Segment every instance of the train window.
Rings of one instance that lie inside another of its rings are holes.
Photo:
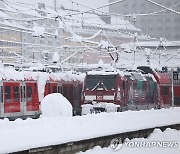
[[[15,86],[13,88],[14,102],[18,102],[19,100],[19,87]]]
[[[78,98],[78,88],[76,87],[74,87],[74,99],[77,100]]]
[[[32,100],[32,88],[33,87],[29,86],[27,88],[27,101],[31,102]]]
[[[21,103],[23,100],[23,89],[21,85],[20,89],[20,93],[21,97],[20,95],[21,99]]]
[[[57,88],[58,87],[54,86],[52,88],[52,93],[57,93]]]
[[[72,101],[73,99],[73,87],[70,87],[69,90],[69,97]]]
[[[68,89],[69,88],[65,87],[63,89],[63,94],[67,99],[68,95]]]
[[[23,86],[23,96],[24,100],[26,97],[25,90],[25,86]]]
[[[125,88],[125,81],[123,81],[123,91]]]
[[[10,102],[11,96],[10,98],[11,91],[10,86],[5,86],[5,102]]]
[[[168,95],[168,87],[162,87],[162,95],[165,95],[163,96]]]
[[[79,88],[78,96],[78,100],[81,100],[83,96],[82,89],[83,88]]]
[[[48,88],[48,94],[52,93],[50,91],[50,83],[47,84]]]
[[[1,101],[3,104],[3,87],[1,85]]]
[[[38,84],[34,83],[34,92],[36,95],[37,91],[37,85]]]
[[[100,88],[112,89],[115,88],[115,81],[116,75],[105,75],[107,76],[103,75],[88,75],[86,81],[86,88],[90,89],[91,90],[96,87],[98,86]]]

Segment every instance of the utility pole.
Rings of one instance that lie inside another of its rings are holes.
[[[57,5],[56,0],[54,0],[54,10],[57,11]]]
[[[171,82],[172,85],[171,86],[172,96],[171,100],[172,98],[172,107],[174,107],[174,75],[173,74],[174,70],[175,69],[171,68],[171,79],[172,77]]]

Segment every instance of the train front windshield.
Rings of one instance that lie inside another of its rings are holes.
[[[92,90],[97,87],[99,86],[99,88],[103,88],[102,87],[108,90],[115,89],[115,83],[116,75],[88,75],[86,79],[86,89]]]

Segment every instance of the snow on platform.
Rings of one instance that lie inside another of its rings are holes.
[[[179,154],[180,152],[180,131],[175,130],[168,128],[163,132],[159,129],[155,129],[153,133],[147,138],[137,138],[130,140],[127,139],[126,142],[128,142],[132,145],[130,146],[125,146],[128,145],[124,143],[121,148],[116,151],[115,151],[109,147],[103,148],[102,148],[99,146],[97,146],[90,150],[85,151],[87,152],[81,152],[77,154],[161,154],[159,153],[168,154]],[[149,148],[148,146],[146,147],[141,146],[141,147],[132,146],[134,142],[139,143],[149,143],[155,142],[155,141],[160,143],[164,142],[165,143],[169,143],[162,146],[159,146],[162,144],[151,146],[150,145],[152,144],[149,144]],[[170,144],[172,144],[169,146],[168,144]],[[173,144],[176,143],[178,144]]]
[[[31,119],[24,120],[18,119],[16,121],[0,120],[0,134],[1,138],[0,143],[0,153],[5,153],[14,152],[22,150],[26,150],[32,148],[53,145],[86,139],[115,134],[131,131],[159,126],[167,125],[176,124],[180,123],[180,108],[172,108],[168,109],[155,110],[141,111],[129,111],[118,113],[103,113],[99,114],[82,116],[70,117],[53,117],[49,118],[43,117],[35,120]]]
[[[42,99],[41,104],[42,117],[72,117],[73,115],[73,108],[71,104],[62,94],[58,93],[51,93],[53,94],[49,94]]]

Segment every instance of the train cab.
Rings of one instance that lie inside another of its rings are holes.
[[[110,111],[110,108],[113,110],[119,110],[120,108],[120,106],[124,106],[124,94],[125,92],[123,84],[124,84],[123,78],[118,72],[92,71],[91,71],[87,73],[87,74],[84,81],[83,94],[83,107],[87,108],[86,107],[85,105],[89,106],[89,104],[93,105],[92,109],[93,107],[94,112],[104,112],[108,110]],[[114,109],[111,108],[116,108]]]

